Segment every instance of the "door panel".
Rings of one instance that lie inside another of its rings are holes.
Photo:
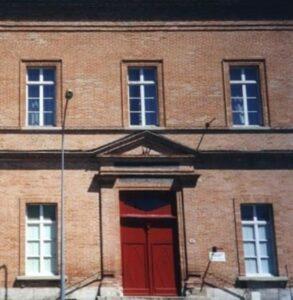
[[[175,242],[174,244],[175,236],[175,226],[174,222],[170,221],[166,221],[162,222],[163,220],[159,223],[158,221],[153,223],[150,228],[148,232],[148,236],[149,250],[151,264],[153,293],[157,295],[177,295],[177,283],[176,272],[178,272],[176,265],[176,254],[174,251]]]
[[[147,258],[147,248],[146,233],[141,223],[139,222],[124,221],[121,226],[122,240],[122,251],[123,273],[123,282],[124,290],[125,294],[132,295],[148,295],[150,290],[149,279],[148,273],[149,274]]]
[[[174,261],[173,244],[155,244],[151,246],[152,264],[153,276],[152,281],[153,279],[153,290],[156,295],[176,295],[177,292],[174,265]]]

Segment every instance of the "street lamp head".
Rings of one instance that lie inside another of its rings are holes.
[[[73,91],[69,89],[67,89],[65,93],[65,97],[67,101],[68,100],[72,99],[73,95]]]

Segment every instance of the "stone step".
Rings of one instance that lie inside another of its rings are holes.
[[[166,297],[158,296],[133,296],[115,297],[101,297],[99,296],[95,299],[100,300],[181,300],[185,299],[196,300],[209,300],[211,299],[206,296],[200,295],[192,295],[194,296],[182,297],[176,297],[164,296]]]

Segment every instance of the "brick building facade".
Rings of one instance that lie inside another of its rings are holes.
[[[37,3],[15,1],[2,5],[0,27],[0,147],[0,229],[0,299],[55,299],[59,295],[60,255],[60,154],[62,123],[66,104],[65,91],[70,88],[74,93],[66,109],[65,143],[65,211],[67,296],[75,299],[94,299],[99,296],[182,296],[203,299],[290,299],[293,271],[293,246],[292,166],[293,132],[292,95],[293,91],[292,26],[289,4],[274,6],[264,2],[259,6],[251,1],[214,1],[134,2],[105,1]]]

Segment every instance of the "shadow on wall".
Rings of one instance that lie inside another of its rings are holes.
[[[211,261],[209,260],[208,264],[202,277],[201,292],[204,286],[206,286],[218,289],[226,293],[231,296],[232,296],[236,299],[243,300],[247,299],[247,296],[248,290],[245,290],[243,295],[238,294],[234,291],[224,287],[222,286],[232,286],[236,283],[231,281],[231,279],[227,278],[225,278],[222,273],[221,276],[219,276],[211,272],[209,272],[209,269],[211,265]],[[221,282],[221,285],[214,283],[214,281],[219,282]]]
[[[72,295],[73,293],[86,287],[96,282],[99,282],[99,290],[102,277],[101,276],[100,272],[98,273],[92,274],[92,275],[78,282],[74,283],[66,288],[66,296]]]
[[[2,299],[7,300],[8,300],[8,270],[6,265],[4,264],[0,266],[0,270],[3,272],[4,282],[4,290],[5,288],[4,294],[4,298]]]

